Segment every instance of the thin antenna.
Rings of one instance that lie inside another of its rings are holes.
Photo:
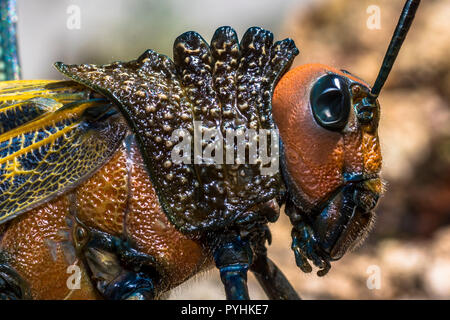
[[[395,61],[399,51],[411,25],[418,7],[420,3],[420,0],[408,0],[405,5],[402,12],[392,38],[386,53],[381,67],[379,73],[373,86],[371,91],[370,100],[375,101],[379,94],[390,72]]]
[[[17,45],[17,41],[16,26],[17,22],[16,5],[16,0],[0,0],[0,47],[1,51],[0,56],[0,61],[3,62],[3,67],[0,71],[0,80],[16,80],[20,79],[20,70]]]

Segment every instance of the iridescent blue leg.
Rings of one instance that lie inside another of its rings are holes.
[[[0,0],[0,13],[1,17],[0,24],[0,80],[16,80],[20,79],[20,68],[18,55],[17,36],[16,27],[17,21],[16,4],[16,0]]]
[[[155,284],[159,275],[154,267],[155,263],[155,259],[151,256],[141,253],[130,247],[128,243],[123,240],[106,233],[80,225],[75,228],[75,244],[77,248],[79,256],[83,258],[96,288],[105,299],[114,300],[130,299],[137,300],[147,300],[155,298]]]
[[[153,279],[142,273],[138,273],[122,270],[122,272],[115,278],[105,287],[103,292],[103,296],[110,300],[120,300],[124,299],[129,300],[149,300],[154,299],[154,286]]]
[[[216,266],[220,271],[220,276],[225,288],[226,296],[227,300],[249,300],[250,298],[248,293],[247,280],[247,273],[252,260],[252,251],[248,242],[243,241],[239,236],[223,239],[215,246],[214,255]]]
[[[321,252],[316,238],[313,231],[309,225],[301,222],[292,230],[292,249],[294,252],[297,266],[304,272],[308,273],[312,271],[312,268],[308,260],[311,260],[315,266],[319,267],[321,269],[316,273],[320,276],[323,276],[328,273],[331,267],[330,262],[324,257],[319,253]]]

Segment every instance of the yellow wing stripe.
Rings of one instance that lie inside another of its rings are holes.
[[[8,156],[1,159],[0,164],[7,163],[12,160],[16,160],[20,156],[26,154],[35,149],[39,148],[44,145],[55,142],[54,141],[58,138],[62,136],[66,133],[69,132],[79,124],[75,123],[62,129],[55,134],[51,135],[47,138],[43,139],[38,142],[34,143],[27,147],[23,148],[16,152]],[[6,166],[6,170],[9,172],[4,175],[5,178],[12,176],[17,173],[22,172],[17,168],[21,167],[15,161],[13,166]]]
[[[11,101],[22,101],[38,97],[44,97],[48,98],[50,97],[58,101],[79,100],[80,96],[86,96],[87,91],[86,88],[74,82],[69,81],[37,80],[28,80],[26,81],[8,81],[0,84],[0,102]]]
[[[0,134],[0,224],[74,187],[92,174],[111,157],[122,141],[128,129],[124,123],[114,112],[110,112],[111,104],[104,100],[80,100],[65,105],[53,112],[46,112],[25,123]],[[47,96],[39,97],[44,104],[44,108],[51,108],[46,103],[50,105],[55,102]],[[98,121],[94,120],[97,116],[102,119]],[[29,103],[25,100],[19,103]],[[90,109],[89,113],[83,113]]]
[[[92,93],[90,89],[71,81],[30,80],[28,81],[8,81],[4,83],[0,83],[0,135],[36,119],[44,114],[51,113],[59,109],[64,105],[73,102],[84,100],[89,100]]]
[[[0,142],[2,141],[9,140],[18,135],[28,132],[40,130],[45,127],[51,125],[55,125],[59,121],[72,118],[80,117],[83,112],[87,109],[101,104],[97,102],[88,102],[90,103],[85,103],[73,109],[64,110],[60,110],[54,113],[46,114],[31,122],[26,124],[0,135]],[[0,159],[0,164],[2,161],[10,157],[5,157],[7,158]],[[18,156],[22,153],[17,153]]]
[[[12,105],[7,105],[3,107],[0,106],[0,112],[4,112],[13,109],[18,109],[15,111],[24,111],[24,102],[19,102],[21,103],[10,104]],[[63,106],[63,103],[59,101],[58,102],[49,106],[47,106],[47,111],[52,112],[56,111],[57,110]],[[0,96],[0,100],[1,102],[1,98]]]

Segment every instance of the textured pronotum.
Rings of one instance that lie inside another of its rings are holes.
[[[215,33],[209,46],[197,32],[186,32],[176,39],[174,45],[174,61],[151,50],[147,51],[136,60],[128,62],[118,62],[101,66],[56,64],[58,69],[76,81],[86,85],[110,98],[121,110],[136,135],[148,169],[162,205],[171,220],[177,227],[186,232],[223,227],[240,218],[245,219],[246,214],[255,206],[274,198],[279,194],[281,178],[279,174],[268,176],[261,175],[258,164],[200,164],[195,162],[177,164],[170,161],[174,143],[171,138],[175,129],[185,129],[194,134],[194,121],[201,121],[204,127],[219,129],[224,138],[228,129],[274,129],[271,113],[272,92],[277,81],[287,70],[298,51],[293,41],[289,39],[273,43],[273,35],[268,31],[258,28],[249,28],[239,44],[235,31],[229,27],[221,27]]]

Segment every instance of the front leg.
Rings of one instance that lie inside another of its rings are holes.
[[[255,260],[251,266],[251,270],[254,274],[259,283],[270,300],[300,300],[300,297],[284,275],[281,271],[267,256],[265,252],[263,253],[257,254]]]
[[[279,268],[268,258],[267,254],[266,241],[270,246],[272,239],[271,234],[267,224],[262,224],[258,226],[253,238],[255,257],[251,266],[250,269],[253,273],[269,299],[274,300],[299,300],[301,299],[297,293]]]
[[[249,243],[245,241],[238,235],[221,235],[218,242],[214,246],[214,259],[217,267],[220,271],[220,276],[225,288],[226,296],[228,300],[250,300],[247,284],[247,273],[252,260],[252,251]]]
[[[93,282],[100,293],[105,299],[114,300],[147,300],[155,298],[155,283],[158,277],[156,270],[152,266],[155,262],[153,257],[143,254],[133,249],[123,240],[106,233],[90,228],[84,226],[78,225],[75,232],[75,238],[77,247],[79,254],[83,259],[87,266]]]
[[[5,253],[0,251],[0,300],[10,300],[27,299],[31,299],[31,295],[30,290],[27,284],[23,278],[13,269],[9,263]]]
[[[292,231],[292,249],[295,255],[296,264],[303,272],[308,273],[312,271],[312,268],[308,260],[312,261],[314,265],[321,269],[317,273],[318,276],[323,276],[327,274],[331,267],[330,263],[328,258],[322,254],[317,240],[311,227],[304,223],[299,223]]]

